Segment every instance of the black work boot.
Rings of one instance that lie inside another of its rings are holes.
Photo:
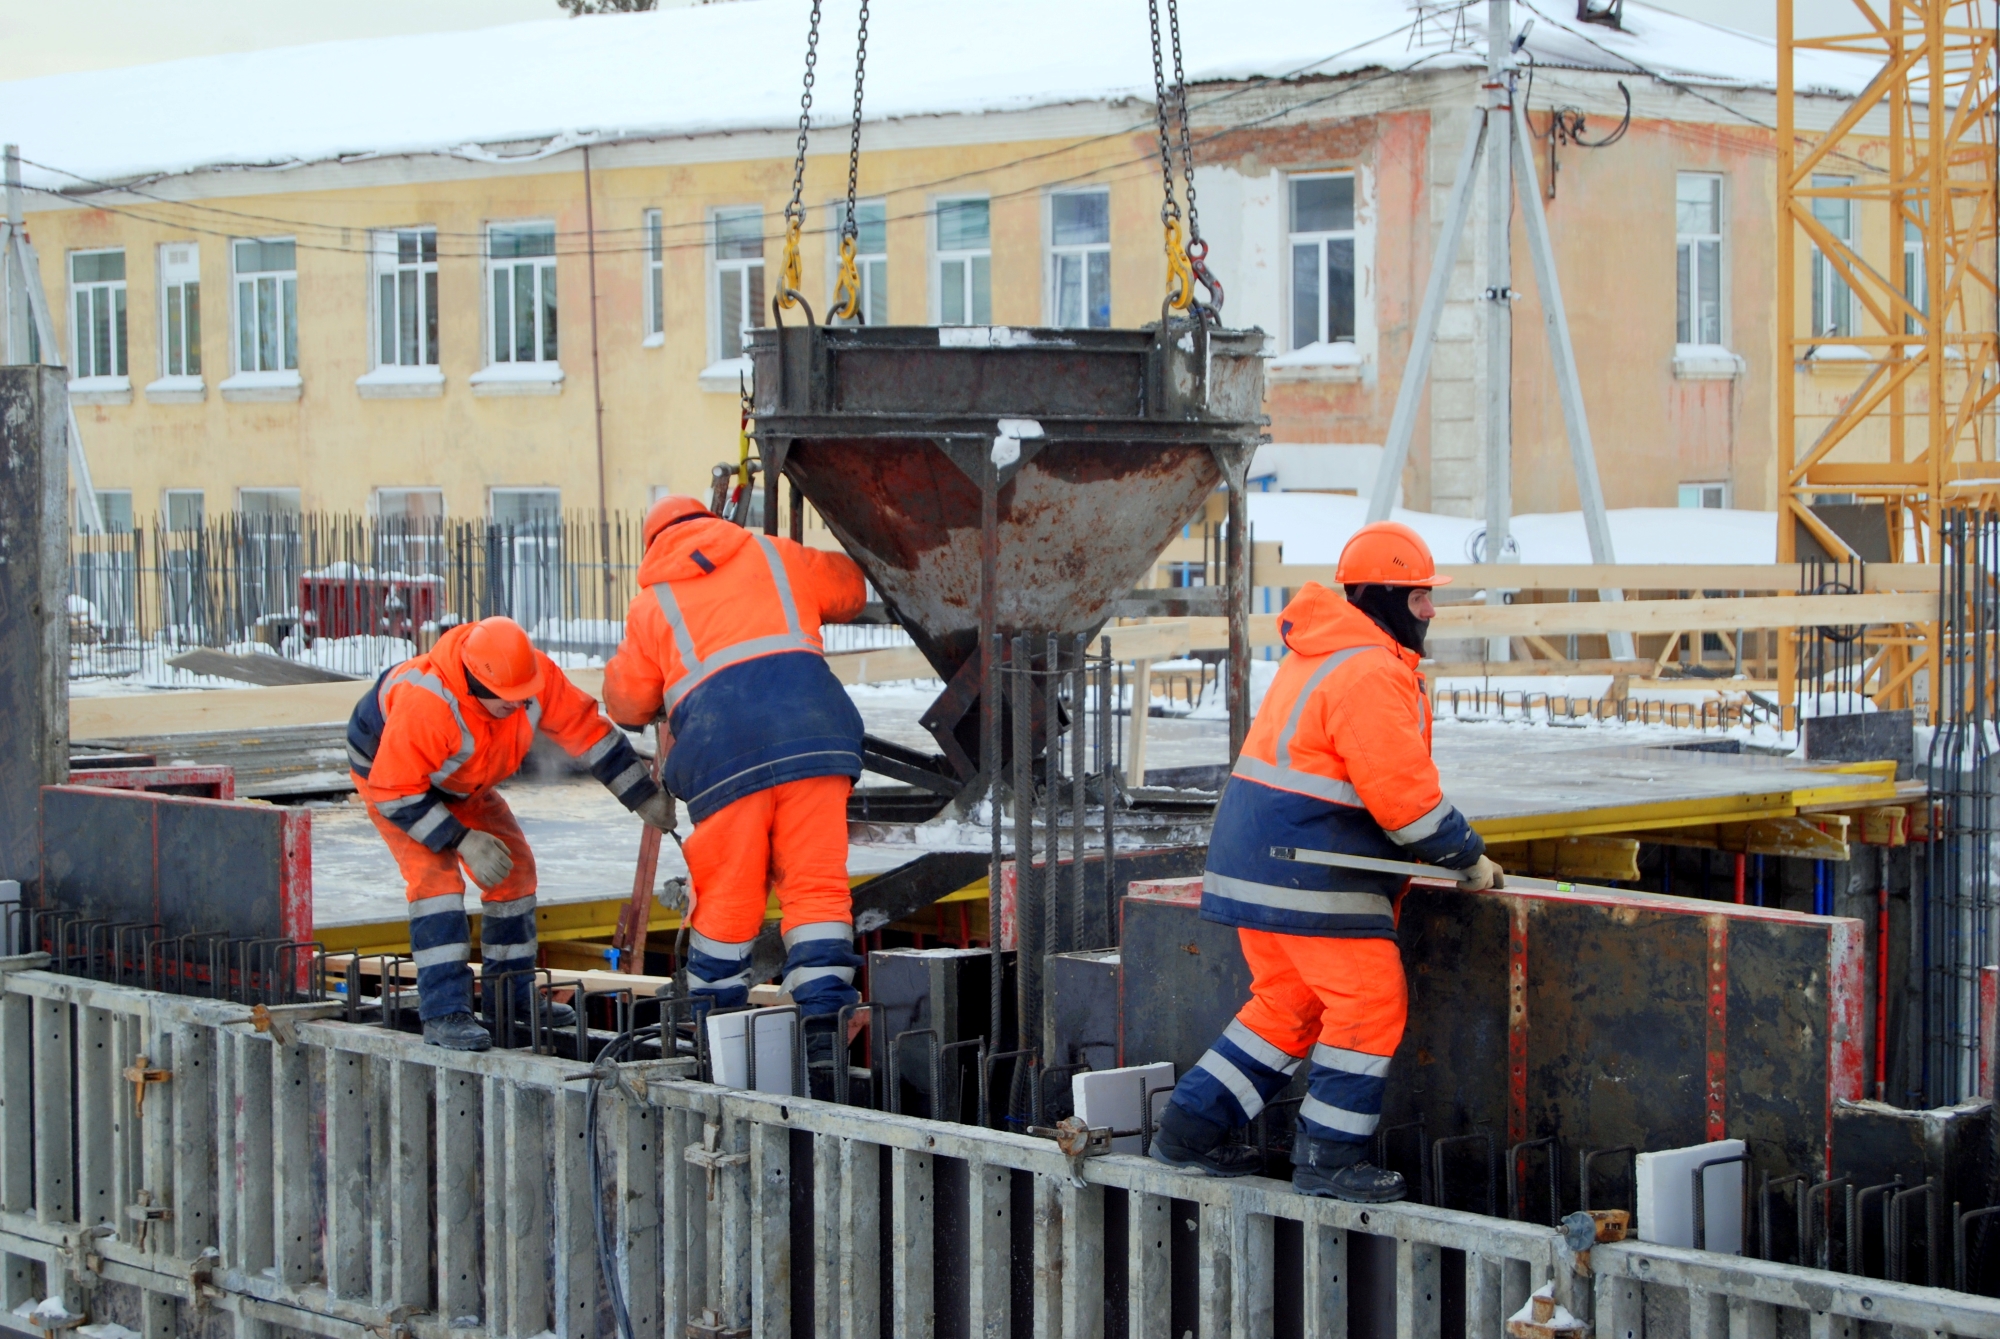
[[[543,996],[540,1026],[543,1031],[573,1029],[576,1024],[576,1012],[570,1005]],[[512,1014],[518,1031],[526,1032],[529,1021],[528,1000],[517,997]]]
[[[1292,1188],[1299,1193],[1359,1203],[1387,1203],[1405,1198],[1405,1182],[1402,1174],[1377,1167],[1366,1159],[1367,1144],[1314,1137],[1300,1130],[1295,1136],[1292,1158],[1294,1165]]]
[[[1150,1155],[1165,1164],[1200,1174],[1231,1178],[1257,1174],[1263,1169],[1263,1154],[1246,1145],[1225,1143],[1229,1128],[1195,1115],[1169,1101],[1152,1136]]]
[[[471,1013],[460,1011],[423,1021],[423,1034],[426,1044],[458,1051],[484,1051],[491,1048],[492,1040],[488,1031]]]
[[[802,1020],[804,1038],[808,1095],[816,1100],[834,1101],[841,1090],[841,1070],[848,1062],[847,1049],[836,1041],[837,1016]]]

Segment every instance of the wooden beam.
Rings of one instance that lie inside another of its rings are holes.
[[[1631,833],[1640,840],[1661,845],[1712,849],[1749,854],[1843,861],[1851,859],[1847,814],[1818,814],[1768,818],[1747,823],[1695,825]]]
[[[1588,836],[1490,844],[1488,854],[1508,872],[1593,882],[1638,880],[1637,856],[1641,844],[1636,838]]]
[[[1504,580],[1504,589],[1537,591],[1619,589],[1629,591],[1705,590],[1775,592],[1797,591],[1810,577],[1804,564],[1508,564],[1497,579],[1493,568],[1484,565],[1444,564],[1438,570],[1454,578],[1448,594],[1486,589],[1497,580]],[[1864,567],[1864,586],[1867,593],[1938,591],[1940,569],[1936,564],[1871,564]],[[1310,580],[1337,589],[1333,565],[1284,564],[1256,571],[1257,584],[1295,589]]]

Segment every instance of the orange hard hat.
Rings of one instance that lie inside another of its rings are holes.
[[[647,546],[667,527],[679,521],[698,515],[714,515],[705,504],[690,496],[669,494],[661,497],[653,503],[644,517],[642,529],[642,543]]]
[[[1433,555],[1422,537],[1412,527],[1393,521],[1370,522],[1355,533],[1342,550],[1335,577],[1343,586],[1378,585],[1405,587],[1435,587],[1450,583],[1451,577],[1438,575]]]
[[[461,654],[463,665],[478,682],[504,701],[521,702],[533,697],[541,688],[543,676],[540,658],[534,650],[525,631],[513,619],[503,616],[485,618],[472,626],[464,642]]]

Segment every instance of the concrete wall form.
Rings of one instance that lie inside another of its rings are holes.
[[[1127,1155],[1071,1163],[1047,1140],[674,1080],[658,1065],[627,1067],[602,1099],[606,1225],[636,1339],[726,1334],[1103,1336],[1114,1280],[1131,1334],[1271,1335],[1280,1322],[1316,1339],[1357,1334],[1439,1339],[1462,1296],[1466,1335],[1492,1339],[1532,1286],[1553,1277],[1558,1297],[1608,1337],[1861,1336],[1863,1322],[1893,1331],[2000,1337],[2000,1301],[1635,1242],[1594,1248],[1585,1273],[1554,1230],[1408,1204],[1366,1207],[1298,1197],[1278,1182],[1194,1179]],[[0,981],[0,1329],[40,1339],[87,1316],[155,1339],[310,1334],[335,1339],[614,1336],[601,1288],[586,1148],[586,1064],[517,1053],[453,1054],[380,1028],[286,1017],[259,1033],[245,1008],[59,977],[14,958]],[[132,1064],[171,1072],[140,1090],[122,1074]],[[40,1300],[36,1325],[13,1309]]]

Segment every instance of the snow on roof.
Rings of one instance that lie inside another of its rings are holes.
[[[1608,518],[1616,560],[1628,564],[1692,563],[1755,564],[1776,562],[1776,518],[1775,513],[1724,509],[1633,508],[1609,510]],[[1250,493],[1247,500],[1257,541],[1281,543],[1286,563],[1331,564],[1366,517],[1366,498],[1318,493]],[[1592,561],[1581,512],[1514,515],[1509,527],[1523,563],[1582,564]],[[1391,518],[1416,528],[1442,564],[1474,562],[1474,538],[1483,537],[1484,521],[1397,508]]]
[[[743,0],[634,14],[537,21],[476,30],[341,41],[0,83],[0,131],[31,163],[23,178],[44,188],[234,166],[285,166],[359,155],[445,153],[477,158],[599,141],[790,130],[797,122],[806,23],[802,0]],[[1071,103],[1153,97],[1147,17],[1135,0],[896,0],[873,11],[866,90],[868,120],[1017,110]],[[1483,62],[1484,5],[1470,4],[1454,44],[1452,7],[1426,4],[1424,20],[1407,0],[1181,0],[1181,21],[1190,82],[1339,75],[1372,68],[1462,69]],[[1726,87],[1772,88],[1777,55],[1770,41],[1629,3],[1623,31],[1575,23],[1556,0],[1515,8],[1516,23],[1536,19],[1527,47],[1540,64],[1628,70],[1627,60],[1673,78]],[[840,124],[851,101],[856,0],[827,0],[821,29],[815,124]],[[1816,52],[1800,87],[1853,94],[1873,75],[1872,62]]]

